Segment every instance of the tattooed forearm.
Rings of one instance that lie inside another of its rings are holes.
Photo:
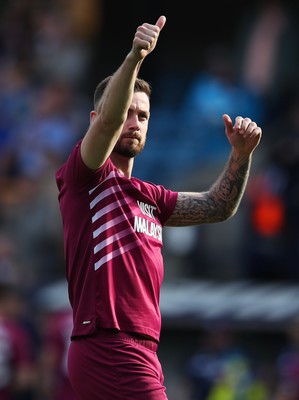
[[[186,226],[195,225],[203,223],[211,223],[223,221],[234,215],[237,210],[243,195],[248,179],[251,160],[251,157],[243,158],[237,157],[232,154],[224,170],[218,179],[212,186],[209,191],[196,193],[197,192],[180,192],[177,201],[174,211],[167,223],[168,226]]]
[[[235,208],[239,203],[244,193],[248,178],[249,174],[250,164],[250,158],[243,158],[237,157],[232,154],[229,160],[227,165],[221,175],[214,184],[209,191],[215,191],[216,198],[219,198],[219,200],[223,200],[229,208],[231,207]]]

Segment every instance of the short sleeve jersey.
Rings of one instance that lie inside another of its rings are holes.
[[[80,151],[81,140],[74,148],[67,161],[56,173],[56,180],[59,191],[58,195],[64,230],[64,248],[69,295],[74,317],[72,337],[92,334],[99,328],[112,328],[149,335],[159,341],[161,326],[161,317],[159,303],[164,270],[162,252],[162,228],[172,213],[175,206],[178,194],[163,187],[132,177],[128,179],[114,166],[110,158],[97,170],[91,170],[83,162]]]

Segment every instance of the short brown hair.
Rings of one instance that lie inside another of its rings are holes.
[[[99,83],[96,88],[94,94],[94,109],[96,110],[98,106],[104,92],[112,76],[108,76]],[[144,92],[150,99],[152,89],[151,88],[150,84],[144,80],[140,78],[136,78],[136,79],[134,87],[134,92]]]

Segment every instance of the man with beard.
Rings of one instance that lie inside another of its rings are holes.
[[[208,191],[195,193],[172,191],[160,186],[132,177],[134,159],[144,148],[150,114],[150,85],[138,77],[141,64],[146,56],[154,50],[160,33],[166,22],[165,16],[160,16],[155,25],[145,23],[137,28],[131,49],[123,62],[113,75],[98,85],[94,98],[94,110],[90,115],[90,125],[83,139],[77,143],[65,164],[56,173],[64,232],[66,267],[69,295],[73,313],[73,327],[68,358],[68,368],[70,380],[80,399],[89,400],[141,400],[158,400],[167,399],[162,369],[156,353],[160,337],[161,321],[159,306],[160,290],[163,278],[162,241],[162,226],[186,226],[223,221],[235,214],[247,183],[252,154],[261,139],[261,128],[248,118],[237,117],[234,124],[228,115],[223,116],[226,135],[232,147],[228,162],[221,175]]]

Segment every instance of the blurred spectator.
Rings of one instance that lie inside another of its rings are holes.
[[[1,86],[0,99],[0,181],[1,185],[0,202],[5,204],[10,203],[19,203],[23,201],[23,195],[25,196],[24,188],[19,183],[19,172],[16,165],[16,154],[18,142],[12,146],[12,142],[13,132],[20,128],[32,111],[34,91],[30,84],[30,81],[25,70],[13,62],[7,60],[0,63],[0,82]]]
[[[298,231],[299,221],[299,186],[298,182],[299,166],[299,97],[296,90],[289,94],[288,100],[266,127],[267,137],[265,137],[267,149],[267,155],[259,169],[252,174],[248,184],[248,189],[244,200],[247,202],[249,214],[249,231],[248,225],[244,224],[245,229],[244,236],[245,250],[247,254],[246,260],[248,266],[245,275],[253,279],[258,279],[266,281],[272,280],[299,281],[299,235]]]
[[[10,154],[10,163],[3,165],[2,174],[3,189],[0,197],[1,207],[0,215],[3,228],[14,238],[16,247],[24,264],[26,264],[32,273],[25,276],[35,277],[33,284],[60,276],[64,273],[61,241],[60,220],[57,216],[59,210],[57,202],[57,189],[53,176],[58,164],[64,161],[69,150],[76,141],[77,135],[84,125],[82,115],[84,102],[71,89],[69,85],[55,82],[51,82],[35,91],[35,97],[30,110],[23,119],[20,115],[19,122],[10,129],[6,147],[6,155]],[[24,284],[29,283],[26,278]]]
[[[289,278],[285,263],[285,256],[283,244],[286,219],[285,199],[284,195],[285,187],[285,176],[275,164],[266,165],[252,175],[248,185],[248,189],[245,197],[244,206],[246,203],[247,220],[244,220],[243,242],[242,246],[245,254],[241,276],[254,280],[263,281],[263,282],[280,280]]]
[[[23,311],[22,306],[22,298],[19,291],[13,286],[9,284],[0,283],[0,355],[0,400],[32,400],[35,388],[35,373],[36,375],[33,344],[30,332],[27,326],[23,323],[22,316]]]
[[[285,348],[280,351],[282,352],[278,355],[276,367],[277,367],[277,372],[276,389],[275,393],[274,400],[299,400],[299,317],[296,317],[291,323],[289,327],[286,332],[287,335]]]
[[[70,19],[65,17],[61,10],[50,9],[40,10],[36,15],[36,22],[37,28],[34,34],[33,43],[35,64],[34,65],[37,76],[40,80],[60,80],[72,85],[79,84],[87,72],[89,53],[84,45],[74,38],[70,23]]]
[[[13,132],[11,132],[11,151],[15,151],[16,163],[16,167],[19,175],[35,179],[43,175],[58,165],[64,160],[69,150],[75,142],[82,126],[82,119],[80,120],[81,113],[78,113],[75,94],[69,85],[65,83],[48,81],[50,82],[35,91],[35,97],[31,112],[23,122],[21,126],[16,126]]]
[[[252,362],[244,350],[238,345],[233,332],[229,327],[215,326],[204,332],[203,340],[199,344],[199,349],[192,355],[187,364],[186,369],[186,373],[192,385],[192,392],[190,400],[235,400],[239,399],[250,400],[269,400],[269,395],[267,385],[254,374]]]
[[[299,57],[298,24],[295,3],[278,0],[264,0],[255,2],[239,21],[238,28],[236,29],[238,41],[235,51],[239,61],[238,66],[238,72],[245,86],[249,88],[259,96],[263,97],[270,105],[273,103],[278,104],[282,95],[291,88],[299,83],[297,68]]]
[[[0,21],[0,59],[4,59],[20,64],[18,65],[27,66],[31,65],[32,49],[32,17],[33,15],[32,10],[34,10],[37,3],[37,0],[21,0],[23,1],[15,0],[1,0]]]
[[[238,115],[248,115],[254,120],[261,122],[263,114],[263,105],[257,96],[246,87],[241,85],[238,79],[232,51],[228,45],[220,43],[211,46],[206,50],[205,61],[202,70],[197,73],[191,82],[188,90],[182,103],[179,124],[181,135],[184,140],[180,146],[180,151],[184,145],[184,141],[190,143],[190,147],[186,153],[186,159],[189,158],[194,164],[199,166],[204,164],[206,168],[219,162],[226,157],[228,150],[226,138],[223,132],[223,126],[222,115],[227,112],[233,119]]]
[[[68,84],[77,89],[85,89],[84,86],[88,82],[91,65],[92,46],[97,35],[101,27],[102,14],[101,1],[89,0],[84,1],[80,0],[73,1],[67,0],[55,0],[57,1],[38,4],[34,12],[33,52],[34,60],[34,70],[38,78],[43,81],[47,80],[59,80]]]
[[[291,281],[299,281],[299,234],[298,230],[299,222],[299,184],[298,180],[299,170],[299,96],[298,87],[289,96],[288,100],[285,104],[285,108],[282,107],[282,111],[268,128],[269,134],[273,139],[270,149],[270,153],[271,161],[279,170],[285,181],[283,195],[285,210],[285,224],[283,232],[283,237],[281,242],[284,250],[284,260],[282,268],[288,276],[285,277]]]
[[[42,344],[39,357],[39,370],[38,374],[39,378],[38,390],[39,398],[46,400],[77,400],[78,398],[74,393],[67,375],[67,355],[72,325],[72,315],[69,308],[49,312],[45,312],[42,333]]]
[[[61,0],[65,5],[66,13],[70,18],[72,25],[72,29],[76,38],[80,40],[86,44],[94,45],[94,39],[97,38],[102,29],[103,21],[103,0]],[[90,53],[93,48],[89,48]]]

